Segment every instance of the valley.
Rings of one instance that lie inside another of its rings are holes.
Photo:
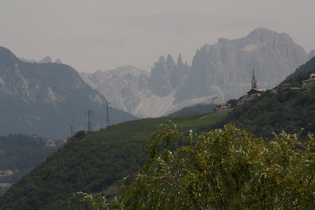
[[[217,135],[218,139],[229,139],[221,129],[228,127],[227,132],[250,132],[244,136],[250,140],[258,138],[268,143],[274,136],[285,132],[297,137],[300,142],[309,141],[311,146],[315,125],[314,119],[315,89],[314,84],[303,86],[301,82],[310,78],[310,74],[315,72],[315,58],[311,58],[312,51],[309,55],[286,34],[262,28],[257,28],[246,36],[236,40],[220,39],[213,45],[206,44],[197,50],[191,66],[184,62],[180,54],[176,62],[171,55],[160,57],[149,72],[132,66],[125,66],[109,71],[97,71],[93,74],[79,73],[71,67],[59,62],[52,63],[49,59],[42,63],[19,60],[9,49],[0,47],[0,101],[2,109],[0,127],[1,143],[0,158],[7,161],[0,161],[0,185],[4,194],[0,198],[0,206],[6,209],[63,209],[67,207],[72,196],[77,192],[82,192],[97,196],[104,196],[110,201],[121,194],[118,183],[126,177],[132,177],[144,170],[143,166],[152,161],[150,154],[150,142],[164,132],[162,145],[167,145],[169,140],[175,141],[173,146],[169,147],[171,153],[186,148],[186,144],[176,140],[182,137]],[[237,102],[238,98],[247,93],[251,86],[251,76],[258,78],[254,87],[267,89],[256,97],[232,109],[213,111],[217,103],[232,101]],[[173,122],[175,131],[164,129]],[[35,139],[47,139],[52,139],[50,144]],[[314,154],[310,151],[308,160],[313,168],[311,158]],[[108,114],[103,105],[110,104]],[[314,186],[314,182],[309,179],[310,187]],[[237,133],[235,139],[243,141]],[[11,137],[16,137],[19,141],[15,142]],[[57,139],[64,139],[60,145]],[[135,180],[131,179],[127,184],[131,184]],[[111,124],[107,125],[109,115]],[[157,152],[163,147],[157,147]]]

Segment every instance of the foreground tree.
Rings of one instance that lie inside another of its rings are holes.
[[[79,210],[108,210],[109,208],[106,202],[106,198],[102,196],[98,196],[94,197],[93,195],[86,193],[82,192],[78,192],[74,194],[73,195],[69,201],[68,209]]]
[[[184,135],[177,129],[175,125],[170,123],[161,127],[147,143],[150,159],[141,172],[135,176],[131,183],[122,187],[122,192],[117,200],[117,204],[120,209],[253,209],[257,208],[262,209],[315,209],[315,170],[314,157],[315,145],[314,138],[310,135],[308,141],[300,142],[297,135],[291,135],[283,133],[275,136],[273,140],[265,143],[263,139],[258,138],[247,132],[238,129],[230,125],[226,125],[223,129],[214,130],[197,135],[190,131],[189,135]],[[127,179],[125,183],[131,180]]]

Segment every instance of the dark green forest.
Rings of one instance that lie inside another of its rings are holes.
[[[7,191],[0,199],[0,205],[8,209],[63,209],[68,206],[68,202],[72,195],[79,191],[101,195],[105,195],[110,201],[118,192],[117,181],[129,175],[136,174],[147,161],[148,156],[145,152],[145,142],[156,130],[159,125],[166,123],[170,120],[174,121],[182,132],[186,132],[191,129],[197,132],[201,129],[205,129],[210,125],[214,124],[226,115],[222,112],[214,115],[204,116],[204,114],[182,116],[180,117],[169,117],[146,119],[131,121],[118,124],[92,133],[87,135],[85,131],[79,131],[64,144],[63,147],[48,157],[46,161],[38,165],[31,173],[24,177]]]
[[[212,112],[214,107],[218,104],[206,104],[202,103],[200,104],[196,104],[192,106],[182,108],[182,109],[167,115],[168,116],[179,116],[195,114],[199,114],[203,113]]]
[[[272,138],[274,133],[280,133],[284,131],[288,133],[299,133],[305,137],[310,132],[314,133],[315,129],[315,85],[304,87],[298,90],[280,90],[276,92],[268,91],[258,98],[234,109],[221,124],[231,123],[238,127],[246,130],[258,136],[263,137]]]
[[[223,129],[216,129],[197,135],[193,133],[185,135],[178,131],[175,124],[168,124],[157,131],[147,143],[148,151],[150,155],[149,161],[135,177],[131,184],[125,182],[122,186],[122,191],[116,200],[109,204],[96,197],[84,203],[92,209],[96,203],[104,209],[109,207],[121,209],[180,209],[184,210],[189,209],[314,209],[315,205],[314,195],[315,191],[315,165],[313,160],[315,143],[313,136],[309,136],[307,141],[300,141],[297,135],[283,133],[275,136],[272,140],[266,141],[262,138],[258,138],[250,133],[226,124]],[[182,141],[184,145],[175,149],[172,145],[177,144]]]
[[[297,68],[295,72],[288,76],[283,82],[284,83],[291,83],[295,85],[301,85],[301,81],[308,79],[310,74],[315,72],[315,57],[313,57],[313,58],[303,65],[302,65],[298,68]]]
[[[23,176],[27,174],[37,165],[41,162],[45,160],[50,154],[58,149],[62,145],[57,145],[54,143],[50,143],[45,139],[41,137],[35,136],[31,136],[20,134],[11,134],[8,136],[0,136],[0,171],[2,172],[0,175],[0,183],[14,184],[16,181],[20,180]],[[0,187],[0,194],[3,194],[7,189],[7,187]],[[8,170],[14,173],[11,175],[6,174],[5,171],[9,171]]]
[[[288,133],[298,133],[305,136],[310,132],[315,134],[315,85],[301,86],[301,81],[308,79],[310,74],[315,72],[315,57],[308,62],[300,67],[291,75],[281,83],[289,83],[291,87],[298,87],[301,89],[289,89],[269,90],[256,99],[249,101],[243,105],[236,108],[221,122],[221,128],[225,123],[230,123],[238,127],[246,130],[258,136],[269,138],[272,138],[274,133],[278,134],[284,131]]]

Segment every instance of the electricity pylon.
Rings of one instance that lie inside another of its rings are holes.
[[[88,125],[87,123],[88,128],[87,132],[89,135],[92,131],[91,117],[95,116],[91,113],[93,113],[93,111],[89,109],[87,113],[85,113],[88,117]]]
[[[106,127],[109,127],[110,125],[110,121],[109,108],[112,108],[108,105],[110,104],[106,99],[106,101],[105,105],[102,106],[105,106],[106,110]]]

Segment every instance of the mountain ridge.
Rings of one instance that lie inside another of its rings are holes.
[[[190,66],[183,62],[180,54],[176,63],[171,54],[166,57],[162,56],[159,59],[153,66],[147,80],[143,84],[142,92],[136,87],[130,87],[132,96],[137,98],[137,102],[129,104],[121,103],[119,107],[128,112],[140,117],[156,117],[165,115],[178,110],[184,107],[200,103],[211,103],[212,99],[216,98],[216,102],[223,102],[233,98],[238,98],[250,89],[252,73],[254,68],[259,88],[265,89],[274,87],[289,74],[293,72],[296,68],[306,62],[308,56],[302,47],[294,43],[293,39],[287,33],[279,33],[263,28],[257,28],[244,37],[232,40],[221,38],[214,45],[205,44],[197,51]],[[99,83],[97,90],[102,93],[106,92]],[[106,94],[114,105],[116,99]],[[86,83],[91,84],[92,83],[86,76],[84,79]],[[113,83],[109,80],[103,82],[109,84]],[[121,83],[128,83],[128,81],[122,80]],[[119,87],[114,89],[120,92]]]
[[[94,111],[93,125],[94,129],[99,129],[105,125],[105,108],[101,105],[106,103],[106,98],[84,82],[75,69],[68,65],[57,63],[33,63],[21,61],[7,48],[0,47],[0,100],[2,109],[6,111],[0,113],[1,120],[0,125],[0,135],[7,135],[10,133],[16,133],[35,134],[46,137],[55,138],[64,138],[70,136],[70,127],[74,127],[78,130],[85,130],[87,122],[85,114],[89,109]],[[111,117],[112,123],[114,123],[137,118],[127,113],[113,108]]]
[[[245,37],[233,40],[221,39],[214,45],[205,44],[201,49],[197,51],[192,63],[192,70],[183,88],[178,94],[178,98],[183,99],[208,95],[216,95],[220,97],[221,101],[225,101],[231,98],[237,98],[243,93],[250,89],[250,79],[252,75],[252,70],[255,69],[255,74],[258,81],[259,88],[270,88],[279,83],[287,75],[300,65],[306,62],[307,55],[303,48],[295,44],[291,38],[287,34],[274,32],[268,29],[258,28],[251,32]]]

